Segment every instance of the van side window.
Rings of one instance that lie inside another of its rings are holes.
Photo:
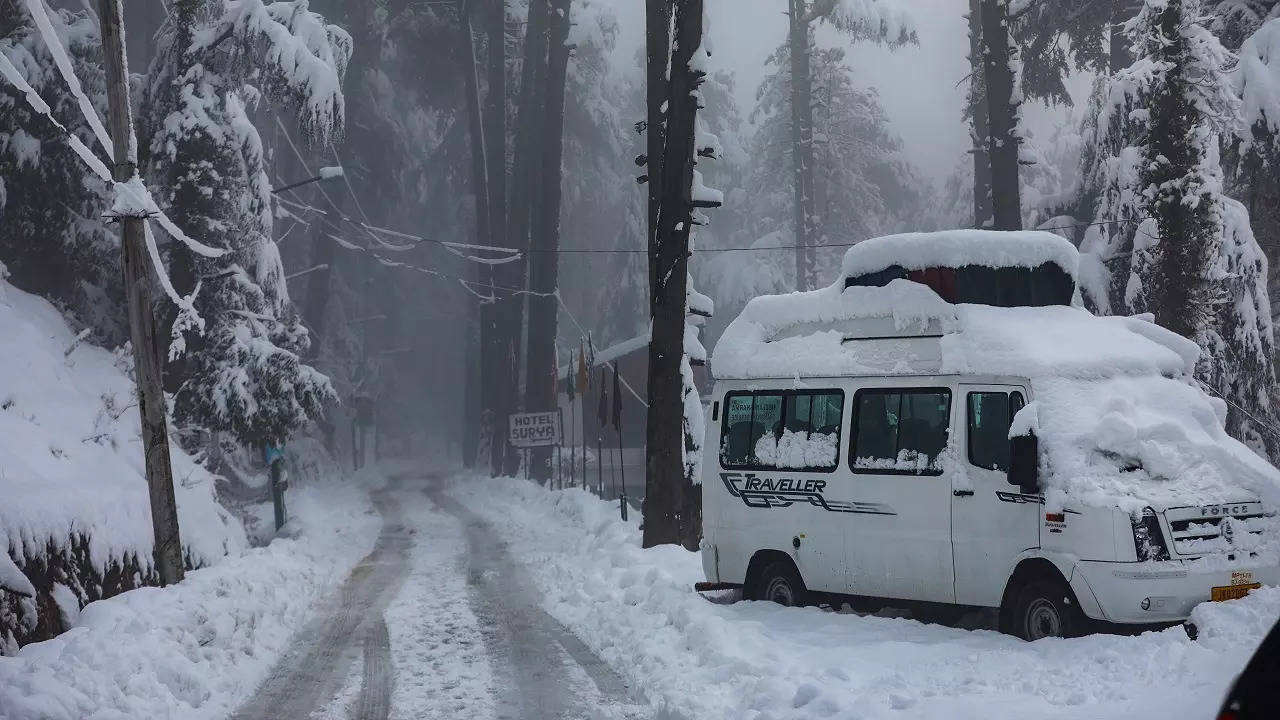
[[[1005,471],[1009,468],[1009,429],[1012,418],[1024,405],[1021,393],[1016,392],[1010,393],[992,391],[970,392],[967,397],[968,458],[972,465],[990,470]]]
[[[940,457],[948,442],[951,392],[945,388],[865,389],[855,393],[854,435],[850,453],[850,468],[856,473],[930,475],[941,475]]]
[[[738,469],[762,469],[783,468],[799,470],[830,471],[837,466],[843,410],[843,392],[838,390],[801,390],[795,391],[745,393],[729,393],[726,399],[721,441],[721,467]]]

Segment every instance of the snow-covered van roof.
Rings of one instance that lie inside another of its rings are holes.
[[[1141,317],[1097,317],[1082,308],[1060,304],[1032,307],[1009,307],[947,302],[926,283],[897,277],[880,286],[845,285],[847,277],[816,291],[753,298],[724,332],[710,357],[716,379],[770,379],[805,383],[804,378],[863,376],[906,376],[968,375],[1028,378],[1034,398],[1017,420],[1037,430],[1046,463],[1046,501],[1061,508],[1068,500],[1141,512],[1141,508],[1238,502],[1246,491],[1280,505],[1280,472],[1224,432],[1226,404],[1203,393],[1192,377],[1200,351],[1196,344]],[[1074,271],[1073,246],[1044,241],[1024,253],[1005,243],[987,243],[983,262],[1052,263]],[[880,238],[871,251],[849,250],[844,269],[857,272],[912,261],[904,255],[892,256]],[[972,264],[973,257],[960,255],[953,245],[937,251],[916,243],[921,257],[915,265]],[[948,242],[960,233],[943,233]]]
[[[1043,231],[994,231],[967,229],[896,234],[869,239],[855,245],[846,252],[842,265],[842,275],[846,278],[875,274],[894,266],[910,270],[924,270],[932,268],[957,268],[965,266],[982,266],[992,268],[1034,268],[1047,264],[1058,265],[1074,282],[1079,262],[1078,252],[1070,242],[1058,235]]]
[[[952,230],[943,232],[902,234],[871,239],[858,244],[847,252],[842,265],[845,286],[883,287],[895,279],[907,279],[927,285],[943,299],[952,303],[971,303],[1006,307],[1025,306],[1070,305],[1075,297],[1078,255],[1074,247],[1063,238],[1041,231],[1011,232],[975,230]]]

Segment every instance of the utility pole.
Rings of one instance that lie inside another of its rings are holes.
[[[664,147],[660,161],[662,183],[657,213],[656,232],[649,249],[653,285],[650,299],[652,329],[649,349],[646,460],[647,467],[643,547],[681,543],[681,515],[684,504],[683,378],[681,368],[683,358],[689,246],[694,204],[691,194],[695,155],[695,123],[698,104],[696,93],[704,75],[690,66],[693,56],[702,44],[703,0],[676,0],[674,43],[648,49],[650,59],[670,52],[670,79],[662,102],[666,102]],[[650,0],[650,22],[662,18],[667,0]],[[651,32],[647,41],[663,41],[664,32]],[[654,98],[650,92],[651,113]]]
[[[657,221],[661,199],[663,154],[665,150],[666,112],[663,107],[667,97],[667,71],[670,58],[670,24],[673,0],[647,0],[646,13],[646,70],[647,116],[645,121],[646,133],[645,179],[648,184],[647,244],[651,249],[657,246]],[[648,255],[650,303],[656,294],[658,281],[656,266],[657,256],[652,250]]]
[[[154,534],[154,561],[162,586],[180,582],[184,576],[184,570],[167,430],[166,408],[161,375],[161,351],[152,310],[152,296],[147,273],[149,262],[145,241],[143,216],[119,217],[122,233],[122,269],[130,324],[145,462]],[[108,123],[114,148],[113,175],[116,182],[128,182],[137,175],[137,151],[133,136],[121,0],[99,0],[99,12],[109,113]]]

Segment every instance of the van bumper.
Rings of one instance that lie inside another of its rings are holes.
[[[1099,619],[1117,623],[1138,624],[1178,622],[1186,619],[1196,605],[1211,600],[1212,588],[1253,582],[1269,586],[1280,585],[1280,568],[1247,561],[1225,565],[1216,562],[1212,567],[1198,568],[1195,561],[1135,562],[1130,563],[1078,561],[1072,576],[1082,575],[1097,601],[1102,615]]]

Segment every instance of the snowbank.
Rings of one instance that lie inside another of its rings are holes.
[[[371,550],[380,522],[361,486],[332,483],[290,490],[291,535],[208,568],[189,572],[182,583],[166,588],[143,588],[85,606],[75,627],[53,639],[25,646],[14,657],[0,657],[0,716],[6,720],[78,720],[88,718],[200,719],[225,717],[251,693],[286,648],[293,633],[309,617],[312,606],[346,577],[352,567]]]
[[[1235,674],[1280,613],[1280,589],[1266,588],[1238,601],[1201,605],[1192,616],[1202,629],[1201,640],[1192,642],[1180,628],[1133,637],[1104,635],[1029,643],[986,630],[968,631],[903,619],[785,608],[759,602],[714,603],[692,592],[691,584],[703,579],[699,556],[671,546],[642,550],[637,525],[618,521],[617,508],[576,489],[550,493],[522,480],[468,480],[451,490],[456,497],[490,521],[542,590],[544,607],[606,661],[652,704],[673,718],[734,719],[859,717],[964,718],[1017,717],[1058,718],[1211,717]]]
[[[86,343],[71,331],[60,313],[49,302],[0,282],[0,390],[0,551],[21,564],[68,545],[76,535],[87,540],[88,561],[101,575],[110,563],[135,554],[144,570],[150,569],[153,541],[134,384],[126,371],[131,355],[110,352]],[[214,478],[174,444],[171,448],[180,526],[185,552],[195,565],[208,564],[247,546],[242,526],[214,500]],[[0,565],[0,583],[12,574]],[[81,603],[94,597],[79,589]]]
[[[842,265],[842,277],[847,278],[877,273],[895,265],[908,270],[923,270],[933,268],[956,268],[972,265],[996,268],[1005,267],[1035,268],[1048,263],[1057,265],[1074,280],[1079,262],[1077,249],[1065,238],[1046,231],[992,231],[962,229],[923,233],[908,233],[872,238],[856,244],[846,252]]]

